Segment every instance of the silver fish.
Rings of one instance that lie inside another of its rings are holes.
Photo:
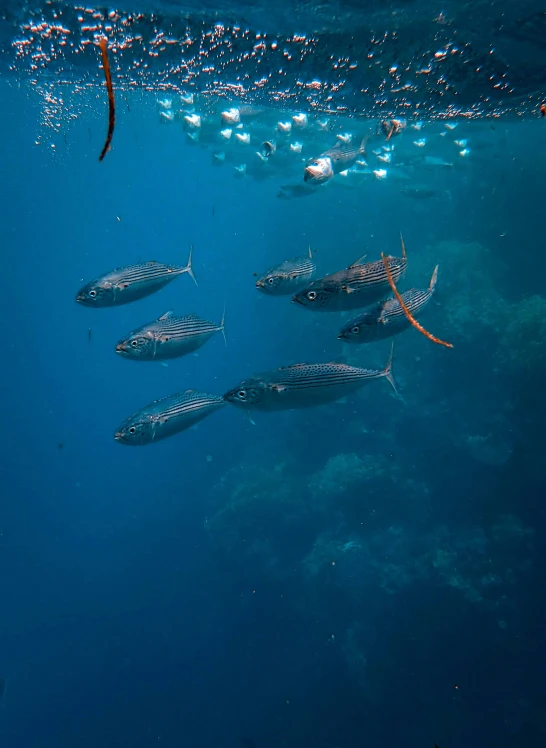
[[[115,440],[122,444],[134,446],[142,446],[171,436],[189,428],[225,405],[223,398],[193,390],[186,391],[155,401],[125,420],[116,431],[114,436]]]
[[[338,400],[359,389],[371,381],[385,377],[396,392],[396,386],[392,373],[392,352],[385,370],[370,370],[337,363],[311,364],[298,364],[259,374],[241,382],[238,386],[224,394],[224,399],[236,406],[249,410],[276,411],[310,407]]]
[[[172,311],[167,312],[156,320],[137,329],[118,342],[116,346],[116,352],[123,356],[134,360],[151,361],[159,361],[176,358],[193,352],[202,346],[217,332],[222,332],[225,340],[224,324],[225,320],[225,310],[220,324],[212,323],[193,314],[182,316],[174,316]]]
[[[397,298],[389,298],[366,311],[356,318],[347,323],[340,331],[338,338],[345,342],[356,343],[369,343],[388,338],[402,332],[411,326]],[[413,317],[417,317],[428,304],[434,292],[437,281],[438,265],[433,272],[428,289],[411,289],[400,295]]]
[[[299,184],[288,184],[280,187],[277,193],[277,198],[288,200],[288,199],[304,197],[314,194],[321,185],[315,185],[307,183],[303,183]]]
[[[192,257],[193,247],[191,247],[188,262],[184,267],[164,264],[153,261],[137,264],[116,269],[90,282],[80,289],[76,296],[76,301],[84,306],[95,307],[109,307],[127,304],[145,297],[161,289],[177,277],[185,273],[189,274],[197,285],[192,269]]]
[[[313,259],[311,247],[309,247],[308,257],[299,257],[290,259],[270,269],[259,278],[256,282],[256,288],[265,293],[271,295],[279,295],[292,294],[298,289],[305,286],[308,282],[312,280],[316,272],[316,265]]]
[[[316,184],[322,183],[328,181],[336,174],[349,168],[363,155],[365,155],[365,148],[367,137],[362,139],[360,146],[348,145],[338,141],[334,147],[329,149],[316,158],[311,159],[305,167],[304,174],[304,181]]]
[[[292,301],[314,311],[331,312],[348,311],[365,307],[382,299],[390,286],[386,270],[382,260],[364,263],[365,256],[347,268],[314,281],[308,286],[294,295]],[[407,267],[407,260],[405,246],[402,239],[402,257],[394,257],[390,256],[386,258],[392,277],[395,283],[404,275]]]

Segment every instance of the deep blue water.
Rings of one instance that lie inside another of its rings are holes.
[[[0,81],[2,158],[0,163],[2,246],[0,293],[3,326],[0,536],[0,675],[8,684],[0,706],[0,746],[7,748],[146,748],[150,746],[210,748],[281,747],[510,748],[546,745],[544,617],[544,323],[543,268],[544,120],[459,121],[460,136],[468,139],[472,156],[447,171],[412,171],[412,183],[433,185],[441,197],[416,200],[401,195],[399,182],[374,180],[286,202],[275,197],[280,185],[300,179],[300,171],[236,180],[231,165],[213,166],[210,147],[192,145],[179,125],[161,125],[154,91],[120,97],[112,151],[99,163],[105,128],[104,89],[93,88],[76,98],[79,116],[55,133],[42,124],[44,98],[26,81],[7,76]],[[340,315],[313,315],[283,299],[257,295],[253,274],[313,247],[321,275],[345,267],[364,253],[398,252],[401,230],[409,253],[408,282],[425,286],[435,263],[441,265],[437,297],[422,323],[455,347],[446,351],[411,329],[396,339],[395,366],[401,401],[380,381],[342,403],[307,410],[256,414],[254,427],[229,405],[192,430],[148,447],[126,448],[113,441],[114,430],[126,416],[157,398],[190,388],[221,394],[252,373],[296,362],[341,360],[378,369],[386,364],[390,342],[347,349],[336,339]],[[227,348],[218,334],[198,353],[162,366],[121,360],[112,351],[121,334],[171,309],[219,320],[225,303]],[[82,283],[112,268],[147,259],[184,265],[192,243],[198,288],[185,275],[155,295],[125,307],[94,310],[76,305],[74,295]],[[428,124],[442,157],[441,123]]]

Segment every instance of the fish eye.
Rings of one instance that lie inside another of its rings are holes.
[[[245,390],[240,390],[238,393],[238,395],[239,399],[243,400],[246,399],[247,394]]]
[[[89,292],[89,296],[94,297],[92,298],[96,297],[96,291],[94,290],[90,290]]]
[[[359,334],[360,330],[359,326],[353,326],[351,330],[351,332],[353,335],[357,335]]]
[[[134,340],[131,342],[131,346],[134,348],[136,348],[138,344],[136,340]]]
[[[312,301],[315,300],[317,295],[315,291],[309,291],[307,294],[307,296],[308,300]]]
[[[269,285],[273,285],[274,281],[273,277],[269,277],[267,280],[267,282]]]
[[[134,426],[129,428],[129,432],[132,434],[134,434],[136,430]]]

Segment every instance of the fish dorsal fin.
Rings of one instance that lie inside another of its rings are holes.
[[[304,367],[308,366],[309,364],[304,362],[300,362],[300,363],[279,367],[279,371],[288,372],[292,372],[296,371],[301,368]],[[274,385],[275,389],[277,388],[277,385]]]
[[[174,310],[169,310],[157,319],[160,321],[166,320],[172,318],[174,312],[172,311]]]
[[[358,266],[364,264],[364,260],[366,259],[367,255],[366,253],[365,255],[361,256],[358,260],[352,263],[349,267],[349,268],[353,268]]]
[[[401,244],[402,256],[405,260],[407,258],[406,251],[406,249],[402,233],[400,233]]]
[[[438,265],[434,268],[433,273],[430,282],[429,287],[430,293],[434,292],[437,283],[438,269]]]
[[[226,301],[224,304],[223,314],[219,329],[221,330],[223,335],[225,346],[226,348],[227,346],[227,341],[225,331],[225,323],[226,305]]]

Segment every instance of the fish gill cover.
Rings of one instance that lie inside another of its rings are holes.
[[[468,116],[535,113],[545,92],[546,61],[541,49],[546,35],[546,13],[529,0],[495,2],[446,0],[440,10],[436,2],[317,2],[290,0],[280,3],[185,2],[129,3],[109,7],[61,2],[21,3],[10,1],[0,9],[1,68],[36,78],[51,74],[67,81],[75,70],[86,85],[99,80],[94,45],[105,34],[115,63],[116,85],[127,88],[137,85],[164,90],[195,90],[288,107],[307,106],[316,112],[342,112],[368,117],[395,115],[446,116],[463,113]]]

